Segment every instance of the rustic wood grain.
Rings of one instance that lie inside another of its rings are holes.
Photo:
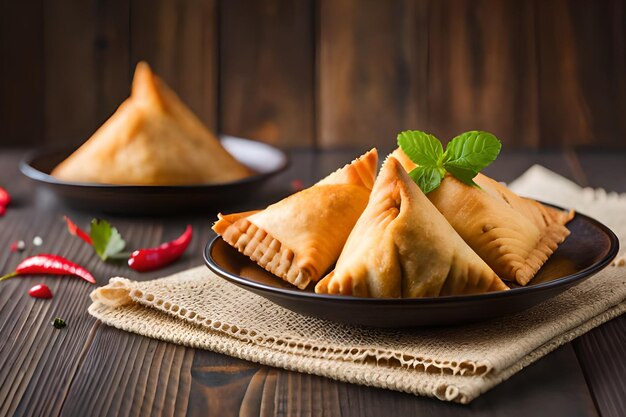
[[[428,5],[426,1],[419,2],[399,0],[385,2],[348,0],[320,0],[320,35],[318,47],[318,95],[317,112],[319,116],[317,123],[318,141],[323,148],[350,145],[368,146],[394,141],[399,131],[409,129],[428,129],[428,58],[429,52],[428,35]]]
[[[431,1],[428,16],[428,53],[420,53],[420,58],[428,61],[428,116],[427,129],[446,141],[467,130],[486,130],[492,132],[503,142],[505,149],[512,147],[536,147],[541,143],[538,130],[537,75],[535,20],[534,3],[511,0],[496,0],[468,1]]]
[[[24,146],[43,142],[44,114],[44,106],[40,98],[44,83],[44,61],[43,40],[44,20],[41,1],[16,2],[2,0],[0,4],[0,145],[13,145]]]
[[[58,415],[83,360],[93,360],[89,348],[96,337],[97,323],[85,312],[90,302],[88,295],[94,287],[77,278],[36,276],[16,278],[2,283],[0,294],[0,315],[4,318],[0,326],[0,394],[0,415]],[[187,252],[178,265],[174,264],[164,270],[141,274],[130,270],[122,264],[105,264],[94,256],[91,248],[67,233],[62,217],[64,213],[70,215],[79,225],[84,225],[97,214],[76,212],[59,206],[47,190],[35,188],[31,182],[17,172],[17,162],[23,153],[3,151],[0,155],[0,180],[12,195],[12,203],[4,217],[0,218],[0,265],[2,273],[12,270],[21,259],[35,253],[56,253],[85,266],[93,273],[100,285],[105,284],[110,276],[123,275],[136,279],[152,279],[167,271],[171,273],[182,268],[201,263],[200,250],[205,242],[202,230],[208,230],[209,219],[132,219],[108,218],[125,236],[130,247],[154,246],[164,239],[172,239],[181,233],[186,223],[190,222],[198,233]],[[46,283],[54,294],[53,300],[37,300],[26,296],[27,289],[38,283]],[[79,397],[81,401],[94,395],[101,388],[97,380],[88,382],[88,391]],[[10,243],[20,239],[26,241],[27,249],[21,253],[12,253],[8,250]],[[113,357],[106,367],[112,378],[120,378],[125,368],[110,368],[117,360]],[[64,318],[68,324],[67,328],[57,331],[49,323],[56,316]],[[128,400],[122,395],[103,398],[105,412],[114,401]],[[44,244],[38,249],[30,243],[35,236],[42,236]],[[171,358],[176,370],[180,370],[180,358],[175,355]],[[161,400],[162,383],[158,382],[153,385]],[[123,346],[121,352],[104,348],[107,352],[125,354]],[[72,386],[73,390],[86,388],[82,384]],[[162,404],[165,411],[171,407],[172,402]]]
[[[598,409],[603,417],[613,417],[622,416],[626,407],[626,358],[624,354],[624,346],[626,346],[626,317],[621,316],[587,333],[574,341],[573,345],[591,391],[594,396]],[[623,154],[611,152],[594,152],[587,151],[578,153],[580,165],[589,180],[589,185],[593,187],[604,187],[607,191],[626,192],[626,162]]]
[[[574,341],[573,345],[590,389],[593,394],[598,409],[603,417],[616,417],[623,416],[626,405],[626,358],[624,354],[624,347],[626,343],[626,317],[621,316],[582,336]]]
[[[62,415],[126,415],[130,416],[143,415],[176,416],[186,414],[191,380],[190,374],[194,350],[148,339],[103,326],[87,347],[83,365],[77,373],[64,405]],[[187,223],[192,224],[196,233],[187,251],[178,262],[160,270],[146,273],[137,273],[122,265],[111,271],[97,277],[123,276],[136,280],[154,279],[202,263],[201,252],[206,240],[204,231],[209,229],[209,218],[179,218],[159,219],[153,218],[131,219],[109,216],[109,220],[119,229],[130,247],[146,247],[175,238],[181,233]],[[90,215],[83,213],[72,213],[78,222],[86,222]],[[83,401],[99,386],[97,401]],[[92,256],[93,270],[103,264]]]
[[[579,81],[591,120],[593,136],[590,145],[597,147],[614,147],[626,145],[626,120],[623,116],[626,112],[626,3],[618,0],[588,3],[580,0],[575,0],[570,7],[570,15],[573,22],[575,38],[574,42],[578,50],[577,59],[579,63]],[[603,76],[597,78],[594,74],[598,70],[602,70]]]
[[[291,147],[317,145],[324,147],[367,146],[393,140],[400,129],[429,130],[445,140],[466,129],[492,130],[509,147],[538,148],[586,145],[626,149],[626,6],[622,0],[589,1],[585,0],[520,1],[510,0],[390,0],[308,0],[293,2],[282,0],[231,1],[219,0],[107,0],[54,2],[38,0],[15,2],[4,0],[0,4],[0,144],[16,146],[28,144],[77,145],[89,137],[128,95],[131,74],[137,60],[147,59],[211,129]]]
[[[248,387],[257,377],[259,370],[257,365],[225,356],[203,351],[199,351],[195,356],[191,371],[192,383],[190,392],[188,416],[237,416],[241,414],[240,410]]]
[[[256,139],[284,146],[311,146],[314,142],[314,77],[315,73],[313,1],[261,0],[253,2],[237,0],[220,2],[220,127],[224,133]]]
[[[327,146],[354,144],[376,144],[394,140],[400,130],[417,129],[431,132],[445,141],[466,130],[479,129],[492,131],[507,145],[538,147],[537,78],[533,2],[486,0],[478,2],[460,1],[413,2],[405,1],[383,2],[321,1],[319,60],[319,125],[320,144]]]
[[[626,8],[623,1],[609,1],[593,2],[574,0],[556,0],[536,2],[537,48],[539,67],[540,136],[543,146],[584,145],[623,146],[626,133],[626,122],[622,115],[626,113]]]
[[[457,405],[397,392],[342,383],[316,376],[291,372],[260,366],[236,359],[203,351],[196,352],[192,372],[193,378],[190,400],[190,415],[231,416],[292,416],[305,415],[316,416],[331,415],[356,416],[421,415],[454,416],[527,416],[529,411],[541,405],[541,412],[547,415],[590,416],[598,415],[572,347],[568,345],[557,350],[549,356],[540,360],[467,406]]]
[[[103,325],[98,330],[84,362],[65,401],[61,416],[123,416],[155,415],[162,416],[180,416],[186,413],[190,382],[188,376],[194,354],[193,349],[183,347],[133,335]]]
[[[128,2],[120,0],[109,1],[103,0],[88,2],[77,0],[60,2],[42,2],[44,13],[45,88],[36,97],[30,97],[33,103],[45,102],[45,142],[50,145],[79,145],[88,139],[91,135],[115,110],[129,94],[130,77],[128,57],[129,51],[129,9]]]
[[[154,71],[166,81],[177,93],[181,98],[212,131],[217,129],[217,17],[216,0],[131,0],[130,5],[130,63],[133,69],[138,61],[145,60],[152,66]]]
[[[83,345],[88,338],[95,320],[85,316],[85,310],[89,303],[87,295],[93,287],[79,278],[38,276],[17,278],[3,283],[0,294],[3,322],[0,329],[3,341],[0,350],[0,415],[57,415],[72,377],[79,364]],[[1,219],[3,256],[1,268],[2,272],[12,270],[18,262],[26,256],[41,252],[53,252],[70,257],[77,262],[85,262],[85,254],[79,248],[79,244],[62,232],[62,227],[57,216],[41,216],[31,202],[20,197],[20,207],[10,207],[6,215]],[[39,300],[28,297],[26,291],[38,282],[47,284],[55,296],[52,300]],[[24,252],[8,254],[9,242],[23,238],[28,246]],[[50,323],[57,316],[65,319],[68,324],[67,329],[55,330]],[[35,236],[41,236],[44,242],[41,248],[34,248],[31,242]],[[21,217],[30,221],[16,221]],[[5,227],[9,223],[13,224],[11,228]]]

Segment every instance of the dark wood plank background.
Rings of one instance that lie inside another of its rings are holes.
[[[127,96],[134,66],[138,60],[147,60],[213,130],[262,140],[287,147],[310,146],[324,147],[365,146],[393,142],[398,131],[411,128],[430,131],[445,139],[467,129],[492,130],[510,148],[570,147],[583,146],[626,148],[626,3],[622,0],[255,0],[1,0],[0,5],[0,145],[77,144],[85,140]]]

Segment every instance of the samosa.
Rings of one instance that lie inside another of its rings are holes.
[[[268,271],[301,289],[306,288],[310,282],[317,282],[329,268],[335,263],[350,232],[367,204],[370,192],[374,182],[377,164],[377,151],[373,149],[351,163],[331,174],[311,187],[296,193],[270,206],[263,210],[225,215],[220,213],[213,229],[218,234],[229,244]]]
[[[504,280],[516,282],[521,285],[526,285],[534,276],[545,262],[570,233],[565,225],[574,217],[574,210],[558,210],[533,200],[521,197],[503,185],[483,174],[479,173],[473,180],[479,187],[469,186],[450,174],[446,174],[438,188],[430,192],[427,196],[470,247]],[[394,152],[408,173],[417,166],[398,148]]]
[[[396,159],[390,156],[385,161],[371,193],[368,205],[354,227],[341,254],[334,270],[315,286],[316,293],[379,298],[400,298],[429,297],[480,293],[509,289],[492,270],[463,240],[411,179]]]
[[[226,151],[219,141],[165,83],[153,73],[147,63],[141,61],[137,66],[133,82],[131,96],[123,102],[114,114],[95,132],[91,138],[52,171],[52,175],[63,180],[76,182],[133,185],[176,185],[221,183],[235,181],[251,175],[251,171]]]

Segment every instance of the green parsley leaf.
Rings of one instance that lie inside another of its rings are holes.
[[[98,256],[104,261],[110,258],[115,259],[118,254],[124,249],[126,244],[125,242],[116,228],[111,226],[107,221],[99,219],[95,219],[91,221],[90,236],[92,244]]]
[[[490,133],[481,131],[470,131],[462,134],[451,140],[446,147],[443,157],[443,167],[454,176],[468,184],[471,183],[466,180],[471,174],[470,180],[478,174],[478,173],[496,159],[501,149],[501,143],[495,136]],[[461,172],[461,176],[456,175]]]
[[[440,184],[446,172],[436,167],[426,166],[419,166],[413,170],[408,174],[413,180],[421,189],[425,195],[437,188]]]
[[[443,154],[443,147],[440,141],[432,135],[421,131],[414,130],[412,131],[403,131],[398,135],[397,140],[399,146],[409,158],[415,163],[422,166],[429,166],[433,167],[440,166]]]

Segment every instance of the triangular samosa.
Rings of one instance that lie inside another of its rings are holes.
[[[397,160],[390,155],[385,162],[372,190],[368,204],[351,233],[333,271],[318,283],[314,291],[318,293],[380,298],[408,298],[481,293],[509,289],[474,251],[462,239],[410,178]]]
[[[317,282],[337,259],[350,232],[366,205],[374,182],[377,164],[377,151],[373,149],[356,160],[331,174],[311,187],[294,194],[260,211],[224,215],[220,214],[213,228],[226,242],[270,272],[301,289],[305,288],[311,281]]]
[[[163,81],[156,76],[145,62],[140,62],[136,69],[130,97],[122,103],[115,113],[95,132],[91,138],[52,171],[53,176],[69,181],[133,185],[171,185],[217,183],[233,181],[249,176],[251,172],[224,149],[219,141]]]
[[[557,210],[530,199],[520,197],[505,186],[480,173],[473,180],[480,188],[469,186],[447,173],[439,187],[429,193],[428,197],[461,236],[502,279],[516,282],[521,285],[527,284],[556,249],[570,233],[564,225],[573,218],[575,212]],[[400,149],[396,149],[393,155],[402,155],[402,164],[408,172],[417,166],[409,160]]]

